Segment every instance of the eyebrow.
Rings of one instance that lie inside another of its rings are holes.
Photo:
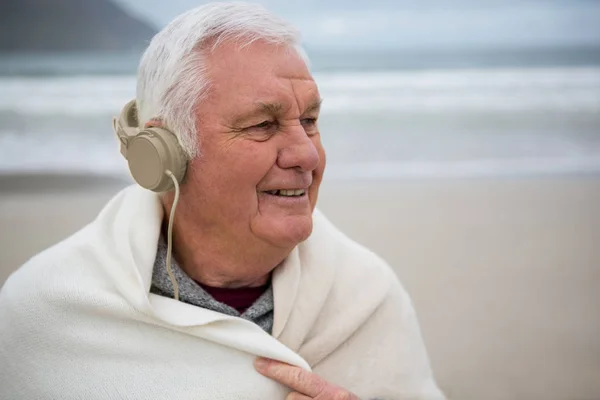
[[[268,103],[258,102],[257,113],[265,114],[269,114],[276,115],[280,113],[284,106],[280,103]]]
[[[276,116],[280,114],[284,108],[283,104],[279,103],[274,103],[256,102],[256,108],[250,111],[237,116],[233,118],[233,126],[238,125],[253,117],[263,115],[269,115]],[[319,111],[322,103],[322,99],[320,98],[313,101],[305,110],[302,115],[313,112]]]
[[[314,100],[306,109],[303,114],[309,113],[317,111],[317,112],[321,110],[320,109],[323,101],[322,97],[318,99]]]
[[[255,108],[247,112],[244,112],[232,118],[232,125],[235,126],[240,125],[247,121],[247,120],[257,116],[264,115],[276,115],[280,113],[283,108],[283,105],[279,103],[271,103],[257,102],[255,104]]]

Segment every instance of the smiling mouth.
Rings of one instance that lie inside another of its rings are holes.
[[[284,189],[279,189],[281,190],[275,190],[265,191],[265,193],[276,196],[287,197],[299,197],[303,196],[306,192],[306,190],[304,189],[292,189],[288,190]]]

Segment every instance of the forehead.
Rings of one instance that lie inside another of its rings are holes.
[[[246,103],[267,102],[277,102],[290,107],[297,105],[301,107],[319,98],[318,89],[305,63],[295,50],[289,47],[270,44],[263,41],[256,41],[251,44],[242,48],[236,43],[228,42],[223,43],[208,56],[207,65],[207,74],[210,80],[210,93],[211,103],[221,103],[228,108],[243,107]]]

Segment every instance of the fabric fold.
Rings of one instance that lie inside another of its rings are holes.
[[[122,399],[126,398],[163,399],[284,399],[290,389],[257,373],[251,364],[257,356],[267,356],[317,373],[322,377],[355,393],[361,398],[438,400],[444,398],[435,385],[410,299],[387,264],[382,260],[338,231],[319,211],[315,209],[313,233],[307,240],[297,246],[273,274],[274,318],[272,336],[252,322],[149,293],[163,215],[158,195],[133,185],[118,193],[91,223],[70,237],[32,258],[8,279],[0,293],[0,398]]]

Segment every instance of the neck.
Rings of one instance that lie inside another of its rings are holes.
[[[224,235],[220,232],[205,229],[182,214],[177,209],[173,229],[173,255],[184,272],[194,280],[204,285],[217,288],[231,288],[256,287],[264,285],[269,282],[272,271],[285,259],[292,249],[274,248],[263,243],[250,243]],[[164,208],[163,233],[166,238],[170,206],[165,204]]]

